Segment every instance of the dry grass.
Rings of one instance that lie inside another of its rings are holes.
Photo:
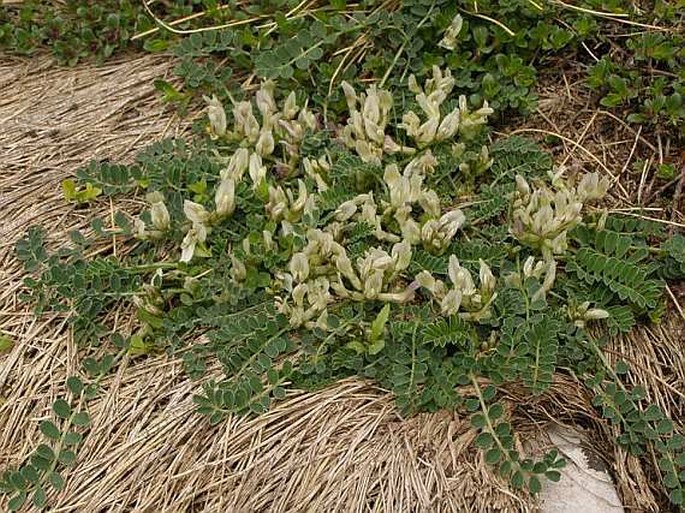
[[[536,507],[530,498],[512,493],[491,472],[470,444],[475,435],[466,419],[451,413],[425,414],[406,420],[400,419],[387,392],[353,379],[314,393],[294,393],[268,413],[255,419],[235,418],[213,427],[193,412],[192,396],[200,387],[185,376],[178,361],[162,356],[124,361],[103,384],[103,396],[88,404],[93,427],[79,451],[79,461],[67,478],[66,490],[50,497],[53,512],[212,512],[377,511],[381,512],[530,511]],[[186,130],[188,124],[161,110],[151,85],[153,79],[169,73],[172,63],[157,57],[134,57],[99,68],[56,69],[43,60],[0,62],[0,127],[0,331],[16,342],[14,349],[0,358],[0,469],[19,462],[39,443],[38,421],[49,416],[51,402],[64,391],[64,379],[78,370],[77,350],[61,317],[35,319],[17,297],[23,273],[11,250],[28,225],[39,223],[47,227],[53,240],[63,240],[69,230],[85,226],[92,212],[78,211],[63,202],[58,183],[91,158],[125,161],[150,142]],[[659,510],[658,481],[652,470],[614,445],[615,433],[600,421],[582,385],[560,375],[546,395],[533,399],[516,389],[507,390],[509,408],[522,440],[541,431],[546,422],[560,422],[583,427],[618,479],[623,500],[632,511]],[[642,329],[614,341],[608,354],[622,357],[631,364],[631,381],[645,385],[649,395],[675,419],[685,416],[682,322],[674,314],[664,325]],[[569,106],[555,107],[556,90],[541,104],[541,118],[548,118],[548,127],[575,141],[558,147],[557,161],[577,166],[596,166],[599,159],[607,171],[619,176],[635,139],[640,153],[651,149],[634,134],[632,139],[616,133],[613,143],[597,132],[599,113],[561,125]],[[625,205],[638,193],[630,180],[625,184]],[[99,206],[106,215],[109,204]]]

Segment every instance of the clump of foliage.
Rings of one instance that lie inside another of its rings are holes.
[[[421,80],[428,78],[434,65],[450,68],[460,89],[465,92],[471,105],[479,105],[485,98],[499,111],[510,110],[528,112],[534,109],[536,66],[544,63],[545,57],[573,45],[578,39],[576,32],[567,25],[581,15],[569,14],[563,24],[556,21],[562,10],[557,7],[525,1],[509,2],[498,1],[473,3],[442,0],[414,0],[396,3],[364,1],[349,6],[345,1],[303,7],[294,1],[285,4],[257,3],[244,10],[230,10],[235,21],[224,28],[193,33],[173,45],[173,51],[181,60],[176,73],[184,79],[187,88],[221,92],[227,73],[254,72],[261,78],[278,80],[285,87],[305,87],[316,104],[326,104],[335,109],[344,105],[339,94],[339,83],[344,80],[352,82],[359,78],[382,77],[382,84],[394,88],[403,85],[411,73]],[[163,34],[149,42],[150,46],[167,47]],[[216,63],[227,58],[229,63],[217,68]],[[270,20],[258,25],[254,20]]]
[[[554,450],[535,462],[516,451],[515,436],[499,397],[501,386],[519,382],[534,396],[548,390],[557,372],[570,372],[586,383],[604,417],[623,429],[619,441],[636,454],[654,450],[673,503],[683,504],[685,439],[671,420],[639,390],[630,390],[620,379],[626,365],[611,367],[587,326],[598,323],[610,332],[626,332],[642,318],[657,319],[664,309],[663,280],[685,275],[685,237],[668,238],[659,228],[636,219],[607,214],[597,206],[610,183],[596,173],[576,175],[564,168],[554,170],[550,157],[529,141],[513,137],[488,146],[486,121],[493,111],[486,103],[470,109],[466,96],[452,97],[457,80],[450,72],[435,66],[426,80],[409,75],[410,98],[374,85],[362,92],[346,82],[342,86],[348,116],[340,124],[322,125],[322,116],[293,91],[280,96],[274,82],[264,81],[255,96],[233,101],[227,112],[219,97],[207,97],[208,141],[167,140],[150,146],[131,166],[92,162],[65,189],[74,201],[89,202],[103,195],[144,194],[148,206],[137,216],[117,212],[114,227],[94,218],[91,232],[72,232],[70,245],[49,253],[42,229],[32,228],[16,248],[27,269],[26,299],[35,302],[37,312],[56,310],[68,312],[76,339],[86,352],[115,347],[114,353],[83,360],[94,395],[99,381],[125,352],[138,357],[160,351],[182,355],[189,375],[200,379],[209,361],[219,361],[225,374],[222,380],[206,382],[195,400],[199,411],[216,424],[231,414],[262,413],[291,387],[318,387],[352,374],[374,380],[393,391],[403,413],[450,408],[469,410],[485,459],[516,487],[539,492],[542,478],[558,480],[563,462]],[[134,332],[113,332],[105,313],[120,307],[133,309],[138,321]],[[3,489],[14,494],[14,506],[26,500],[21,471],[8,471]],[[114,237],[129,249],[118,256],[87,251],[96,243]]]
[[[659,30],[642,31],[623,39],[621,46],[605,45],[607,52],[588,70],[587,85],[602,94],[600,104],[606,107],[617,108],[626,113],[626,118],[629,122],[648,125],[660,134],[669,134],[682,141],[685,134],[685,76],[683,72],[685,61],[685,36],[682,30],[685,14],[674,4],[658,0],[649,15],[660,24]]]
[[[631,107],[627,120],[655,127],[682,127],[684,114],[682,65],[683,59],[682,13],[671,3],[660,0],[646,13],[624,0],[601,1],[589,0],[579,7],[526,0],[489,0],[482,2],[427,0],[388,2],[366,0],[349,5],[344,0],[303,5],[296,0],[280,2],[221,3],[214,0],[151,3],[147,8],[137,2],[99,2],[95,5],[81,0],[71,0],[57,5],[30,0],[0,9],[0,48],[26,55],[48,47],[60,63],[72,64],[94,56],[100,63],[118,49],[141,45],[150,52],[171,51],[181,59],[176,71],[188,91],[217,94],[225,101],[230,78],[253,72],[260,78],[277,80],[286,88],[305,88],[313,102],[339,112],[345,108],[339,85],[344,80],[358,84],[358,80],[381,76],[382,85],[398,89],[412,73],[421,81],[429,77],[433,65],[449,68],[472,107],[486,100],[499,112],[530,113],[536,106],[535,84],[538,71],[563,59],[585,59],[585,48],[592,47],[598,61],[589,66],[587,84],[601,94],[601,105],[613,108]],[[623,25],[600,20],[597,13],[626,14],[630,23],[656,24],[660,26],[627,37],[613,38],[614,29]],[[162,79],[156,84],[167,100],[185,106],[191,97]],[[132,41],[132,36],[146,36]]]
[[[40,48],[48,47],[60,63],[74,65],[80,60],[94,58],[100,62],[109,57],[117,50],[130,46],[130,39],[137,31],[146,29],[154,25],[152,21],[144,12],[138,1],[112,1],[90,2],[83,0],[69,0],[65,2],[56,3],[33,0],[26,0],[15,6],[10,5],[0,8],[0,48],[24,55],[30,55]]]

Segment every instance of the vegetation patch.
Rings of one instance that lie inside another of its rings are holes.
[[[685,435],[642,388],[627,386],[628,363],[610,364],[603,350],[609,334],[625,333],[641,322],[658,322],[666,310],[665,283],[685,277],[685,236],[668,232],[663,225],[603,208],[614,178],[558,165],[534,142],[518,137],[494,139],[488,125],[535,109],[537,69],[588,52],[586,85],[596,92],[597,102],[675,144],[682,139],[683,36],[674,30],[683,14],[659,1],[649,13],[619,1],[575,6],[514,0],[473,3],[417,0],[406,2],[251,3],[179,2],[174,5],[101,2],[96,10],[71,0],[56,10],[32,1],[1,11],[0,46],[26,55],[47,44],[59,61],[71,64],[90,56],[103,60],[134,37],[149,51],[173,51],[181,86],[160,79],[155,84],[165,100],[184,110],[202,100],[207,116],[198,122],[198,138],[165,140],[147,147],[131,165],[93,162],[62,183],[65,200],[84,210],[103,199],[134,196],[146,204],[141,212],[115,211],[110,222],[94,217],[88,230],[70,232],[70,241],[54,245],[41,227],[30,228],[15,250],[26,271],[24,300],[34,305],[36,313],[64,312],[82,352],[82,373],[67,380],[68,396],[53,403],[54,418],[39,425],[46,440],[19,467],[6,470],[0,484],[13,511],[30,501],[37,509],[47,505],[46,489],[64,487],[63,470],[76,462],[76,450],[89,430],[88,402],[101,394],[100,383],[125,355],[140,358],[159,352],[182,358],[188,375],[203,382],[203,392],[194,398],[198,411],[216,424],[233,414],[261,414],[294,389],[314,389],[353,375],[369,379],[392,391],[402,414],[457,408],[469,414],[486,461],[515,488],[539,493],[543,479],[558,480],[565,461],[553,450],[535,462],[518,451],[509,415],[501,401],[506,387],[522,387],[533,397],[548,391],[559,373],[581,382],[606,421],[620,428],[619,443],[635,455],[651,455],[661,473],[663,489],[677,508],[685,502]],[[647,30],[624,38],[629,57],[611,47],[617,34],[598,30],[621,20]],[[135,316],[132,328],[114,329],[113,311]],[[659,168],[665,179],[677,183],[676,167],[666,162]],[[208,367],[223,369],[222,380],[204,380]]]

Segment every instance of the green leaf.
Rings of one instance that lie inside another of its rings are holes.
[[[77,426],[88,426],[90,422],[90,418],[87,412],[83,411],[82,411],[78,413],[72,418],[72,423]]]
[[[72,431],[71,431],[67,433],[66,434],[64,438],[64,443],[67,445],[76,445],[80,444],[83,439],[82,435],[76,432]]]
[[[530,492],[535,495],[536,494],[540,492],[542,488],[541,483],[538,477],[536,476],[531,476],[529,480],[528,487]]]
[[[45,505],[47,501],[47,497],[43,487],[40,486],[35,489],[32,499],[32,502],[35,507],[41,510]]]
[[[618,375],[626,374],[629,370],[629,368],[625,361],[621,360],[620,360],[616,362],[615,370]]]
[[[284,399],[286,396],[286,390],[282,387],[275,387],[272,392],[274,397],[275,398],[281,400],[279,399]]]
[[[646,421],[657,421],[662,419],[664,415],[660,408],[655,404],[650,404],[643,414]]]
[[[482,449],[486,449],[492,446],[494,442],[494,438],[491,434],[486,432],[482,432],[476,437],[475,442],[475,446]]]
[[[45,459],[51,462],[55,459],[55,455],[51,447],[45,444],[40,444],[36,449],[36,454]]]
[[[488,410],[488,416],[492,422],[493,421],[499,419],[504,413],[504,408],[502,404],[500,403],[496,403],[492,405],[491,405],[489,409]]]
[[[471,425],[476,428],[480,429],[484,428],[487,424],[487,421],[484,415],[480,413],[476,413],[478,414],[474,414],[471,418]]]
[[[57,472],[53,472],[50,474],[49,481],[50,483],[55,490],[59,491],[63,489],[65,483],[63,477]]]
[[[9,477],[8,478],[13,487],[19,490],[23,490],[27,487],[27,483],[25,479],[20,472],[13,471],[9,473]]]
[[[70,465],[76,460],[76,456],[74,452],[70,450],[65,450],[60,452],[58,459],[62,464],[66,465]]]
[[[559,482],[561,478],[561,473],[555,470],[550,470],[545,472],[545,477],[551,481],[554,482]]]
[[[16,496],[11,499],[8,503],[8,507],[10,511],[18,511],[22,507],[26,500],[27,496],[26,492],[21,492]]]
[[[53,422],[49,421],[40,421],[39,428],[42,433],[48,438],[53,440],[57,440],[61,437],[61,432]]]
[[[371,332],[370,337],[371,341],[375,341],[380,339],[384,336],[385,326],[389,317],[390,309],[390,304],[386,303],[374,320],[371,325]]]
[[[8,353],[12,350],[14,346],[14,342],[7,336],[2,334],[0,334],[0,354]]]
[[[57,399],[53,404],[52,408],[55,413],[59,418],[66,419],[70,417],[71,413],[71,408],[69,404],[63,399]]]
[[[511,476],[511,477],[510,481],[513,488],[518,489],[522,489],[524,485],[524,477],[522,472],[518,470]]]
[[[659,434],[668,434],[672,432],[674,428],[673,422],[669,419],[662,419],[662,420],[658,422],[656,429]]]
[[[75,396],[79,396],[84,389],[84,385],[82,381],[76,376],[71,376],[67,378],[66,383],[67,387]]]
[[[35,483],[39,481],[40,477],[35,467],[31,465],[24,466],[20,471],[22,475],[28,482]]]
[[[496,395],[496,388],[492,385],[487,385],[482,391],[483,400],[487,402],[493,400]]]
[[[493,465],[497,464],[501,460],[502,456],[502,451],[498,448],[492,448],[487,451],[485,456],[485,460],[488,464]]]

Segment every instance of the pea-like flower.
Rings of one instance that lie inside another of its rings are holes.
[[[590,301],[586,301],[578,305],[573,303],[572,303],[567,306],[567,312],[569,316],[574,322],[576,326],[583,328],[588,321],[605,319],[610,317],[610,313],[604,309],[596,308],[590,308]]]
[[[208,105],[208,116],[210,124],[210,132],[215,137],[221,137],[225,135],[227,130],[227,122],[225,110],[219,99],[213,94],[212,97],[203,96],[203,98]]]
[[[608,189],[608,182],[599,179],[596,174],[583,177],[577,187],[568,187],[558,174],[554,180],[557,189],[553,191],[543,186],[531,191],[531,187],[523,177],[516,176],[516,195],[514,199],[511,232],[520,242],[540,250],[546,260],[551,259],[553,254],[562,254],[567,249],[567,232],[579,224],[582,219],[581,213],[584,202],[600,198]]]
[[[463,19],[461,15],[457,14],[453,19],[450,25],[446,30],[443,36],[443,38],[438,44],[439,46],[448,50],[454,50],[457,45],[457,38],[462,29],[463,23]]]
[[[162,193],[158,191],[147,194],[146,199],[150,202],[151,206],[150,212],[152,224],[155,229],[161,232],[168,230],[170,223],[170,216],[167,208],[164,202],[164,197]]]
[[[364,162],[380,164],[385,147],[394,151],[401,149],[385,132],[392,106],[392,95],[387,91],[378,88],[374,85],[358,95],[350,84],[344,81],[342,85],[350,114],[347,124],[343,129],[342,134],[343,142],[350,148],[354,149]]]
[[[248,170],[249,168],[249,175],[251,179],[253,184],[253,188],[257,188],[266,177],[267,169],[263,164],[262,157],[257,153],[250,154]]]
[[[426,248],[438,252],[442,252],[447,248],[457,231],[462,227],[466,220],[462,210],[455,209],[446,213],[438,220],[430,220],[425,223],[421,230],[421,240]]]
[[[289,267],[290,272],[294,280],[298,282],[302,282],[306,280],[309,275],[310,270],[308,258],[306,254],[302,252],[298,252],[293,255],[290,262]]]
[[[203,224],[194,223],[187,233],[182,242],[181,245],[182,254],[180,260],[182,262],[190,262],[194,255],[198,243],[204,243],[208,234],[206,228]]]
[[[236,183],[241,180],[245,172],[248,168],[250,154],[248,148],[239,148],[231,157],[227,167],[221,171],[221,178],[223,179],[232,178]]]
[[[228,178],[221,181],[215,193],[215,203],[216,213],[219,218],[224,218],[231,215],[235,209],[235,180]]]

